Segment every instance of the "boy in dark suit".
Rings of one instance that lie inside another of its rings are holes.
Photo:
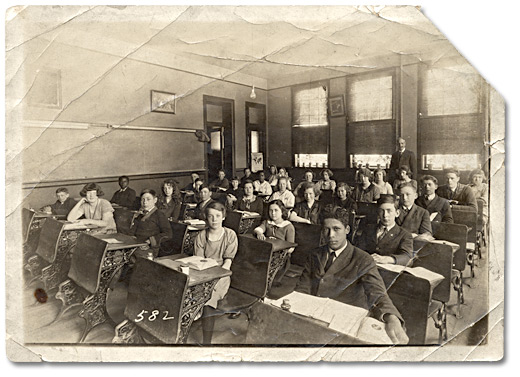
[[[475,196],[472,189],[468,186],[460,183],[460,174],[458,170],[454,169],[447,169],[444,171],[446,182],[446,184],[442,186],[437,189],[437,195],[444,198],[448,199],[451,205],[457,205],[468,206],[472,208],[478,213],[478,207]]]
[[[412,173],[411,178],[416,179],[417,175],[417,163],[416,158],[413,152],[405,149],[406,145],[406,141],[402,138],[398,138],[398,150],[392,154],[391,158],[390,169],[391,174],[393,175],[392,180],[397,174],[396,170],[405,165],[409,167]]]
[[[421,178],[420,183],[423,195],[422,195],[416,199],[416,204],[428,211],[431,216],[434,212],[436,215],[432,221],[450,223],[454,223],[450,205],[447,199],[439,197],[436,193],[438,186],[438,181],[434,176],[426,175]]]
[[[214,201],[212,198],[212,193],[207,185],[203,184],[200,188],[200,192],[199,194],[200,200],[195,209],[195,217],[198,219],[202,220],[206,220],[206,216],[205,211],[207,205]]]
[[[76,201],[69,197],[69,193],[67,188],[61,188],[56,189],[56,195],[57,199],[55,203],[51,205],[48,205],[42,208],[42,211],[46,212],[50,212],[55,215],[67,216],[71,210],[76,205]]]
[[[386,293],[386,288],[373,259],[365,252],[349,243],[346,238],[350,230],[349,223],[349,212],[343,208],[327,205],[323,213],[322,235],[327,245],[321,247],[309,255],[305,268],[295,291],[297,291],[316,296],[327,297],[351,305],[362,307],[370,310],[372,316],[384,322],[387,334],[394,343],[408,344],[408,338],[402,326],[402,317]]]
[[[393,195],[382,195],[378,202],[378,215],[379,223],[368,225],[359,238],[359,242],[357,246],[371,254],[376,263],[381,263],[407,265],[413,257],[413,242],[412,235],[407,231],[396,224],[396,219],[399,215],[399,203]]]
[[[136,192],[132,189],[128,187],[129,183],[129,178],[126,176],[119,177],[119,182],[120,190],[116,191],[113,195],[112,199],[109,201],[111,202],[130,209],[134,209],[136,201]]]
[[[401,203],[399,209],[399,215],[396,219],[396,223],[404,229],[411,233],[413,237],[427,238],[433,234],[431,225],[430,216],[427,210],[416,205],[414,202],[418,196],[415,187],[409,183],[403,184],[400,189],[400,199]]]

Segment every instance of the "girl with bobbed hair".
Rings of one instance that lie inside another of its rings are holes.
[[[353,195],[353,199],[358,202],[362,202],[371,203],[375,202],[379,199],[380,195],[379,188],[372,183],[373,179],[373,174],[371,170],[367,168],[359,168],[358,175],[360,182],[356,187]]]
[[[375,170],[374,175],[374,180],[373,184],[377,187],[379,188],[381,194],[388,194],[393,195],[393,189],[391,185],[387,182],[387,175],[385,170],[380,168],[379,168]]]
[[[469,186],[475,194],[475,198],[483,200],[483,220],[484,224],[487,224],[488,216],[488,207],[489,195],[488,186],[485,182],[486,178],[484,171],[480,169],[476,169],[471,171],[469,177]]]
[[[399,189],[401,185],[409,183],[410,184],[414,187],[417,192],[418,188],[417,181],[413,179],[411,179],[412,173],[410,169],[407,165],[403,165],[397,170],[398,174],[398,178],[394,180],[393,187],[395,196],[399,196],[400,195],[400,191]]]
[[[94,231],[94,233],[115,233],[117,230],[113,215],[114,209],[108,200],[99,197],[104,195],[104,194],[100,186],[95,183],[87,183],[80,192],[81,199],[68,214],[67,219],[69,221],[86,225],[93,225],[97,227]],[[80,218],[84,216],[81,220]]]
[[[323,169],[320,173],[321,179],[317,182],[316,186],[321,190],[329,190],[334,192],[336,188],[336,181],[329,179],[333,176],[333,172],[329,169],[327,168],[328,169]]]

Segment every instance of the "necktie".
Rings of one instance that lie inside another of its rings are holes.
[[[334,260],[335,253],[331,252],[328,253],[328,258],[324,269],[325,271],[326,273],[332,264]]]
[[[378,244],[381,241],[388,232],[387,228],[386,227],[382,227],[382,231],[380,235],[378,237]],[[381,232],[381,229],[380,230]]]
[[[402,210],[403,215],[405,215],[402,217],[406,217],[409,212],[409,209],[405,207],[403,207]]]

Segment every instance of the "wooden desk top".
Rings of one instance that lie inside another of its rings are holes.
[[[261,216],[260,214],[255,212],[251,212],[245,211],[236,210],[232,212],[242,213],[243,214],[242,219],[251,219],[260,218]]]
[[[447,245],[451,247],[454,254],[461,248],[458,244],[449,241],[441,240],[434,240],[433,242],[429,241],[413,239],[413,248],[414,254],[417,254],[425,245],[429,243],[436,244],[442,244]]]
[[[64,220],[68,217],[65,215],[58,215],[50,213],[39,211],[35,211],[35,218],[52,218],[58,220]]]
[[[266,238],[265,241],[271,244],[273,248],[272,251],[279,251],[290,248],[298,246],[298,244],[296,243],[292,243],[287,241],[274,238]],[[254,235],[250,234],[244,234],[243,236],[245,237],[256,238]]]
[[[189,273],[189,281],[188,286],[192,286],[200,284],[211,281],[218,278],[219,279],[227,276],[231,276],[232,272],[219,266],[215,266],[217,267],[212,267],[205,270],[200,271],[190,268]],[[183,258],[188,257],[188,255],[184,254],[177,254],[158,258],[156,258],[155,261],[166,260],[172,260],[172,261]]]
[[[113,233],[109,234],[96,234],[92,236],[102,240],[107,240],[114,239],[120,242],[118,243],[109,243],[107,250],[114,250],[132,248],[136,247],[145,246],[147,243],[138,242],[134,237],[127,235],[119,233]]]
[[[184,224],[188,226],[188,231],[200,231],[207,228],[207,224],[206,223],[202,224],[193,224],[193,225],[186,221],[179,221],[179,223]]]
[[[87,225],[79,223],[71,222],[65,220],[61,220],[59,221],[65,224],[63,230],[85,230],[96,229],[100,227],[92,224],[88,225]]]

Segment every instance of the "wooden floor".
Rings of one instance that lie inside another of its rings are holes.
[[[469,266],[464,273],[466,283],[470,284],[471,288],[465,285],[464,290],[466,304],[461,307],[462,319],[457,319],[454,315],[456,309],[457,295],[453,289],[448,307],[448,334],[450,344],[471,345],[479,344],[487,331],[487,320],[485,316],[487,311],[488,293],[488,268],[486,251],[483,250],[483,259],[479,260],[475,278],[470,278]],[[81,337],[86,322],[78,316],[79,308],[73,309],[58,321],[53,323],[62,303],[51,296],[46,303],[38,303],[34,296],[34,292],[38,287],[38,282],[25,289],[25,308],[24,313],[25,343],[47,343],[64,344],[77,343]],[[94,344],[102,344],[111,343],[114,333],[114,326],[124,320],[123,315],[127,289],[125,283],[115,283],[109,292],[107,304],[108,311],[115,323],[105,323],[93,329],[86,338],[85,343]],[[243,315],[233,319],[228,316],[217,317],[213,339],[213,344],[244,344],[248,326],[247,317]],[[282,282],[282,286],[273,288],[270,295],[280,297],[292,291],[298,280],[298,276],[291,277],[285,276]],[[191,329],[187,344],[201,344],[202,334],[200,321],[195,321]],[[427,334],[427,344],[438,344],[438,331],[430,319]],[[301,273],[301,268],[294,266],[292,271]]]

